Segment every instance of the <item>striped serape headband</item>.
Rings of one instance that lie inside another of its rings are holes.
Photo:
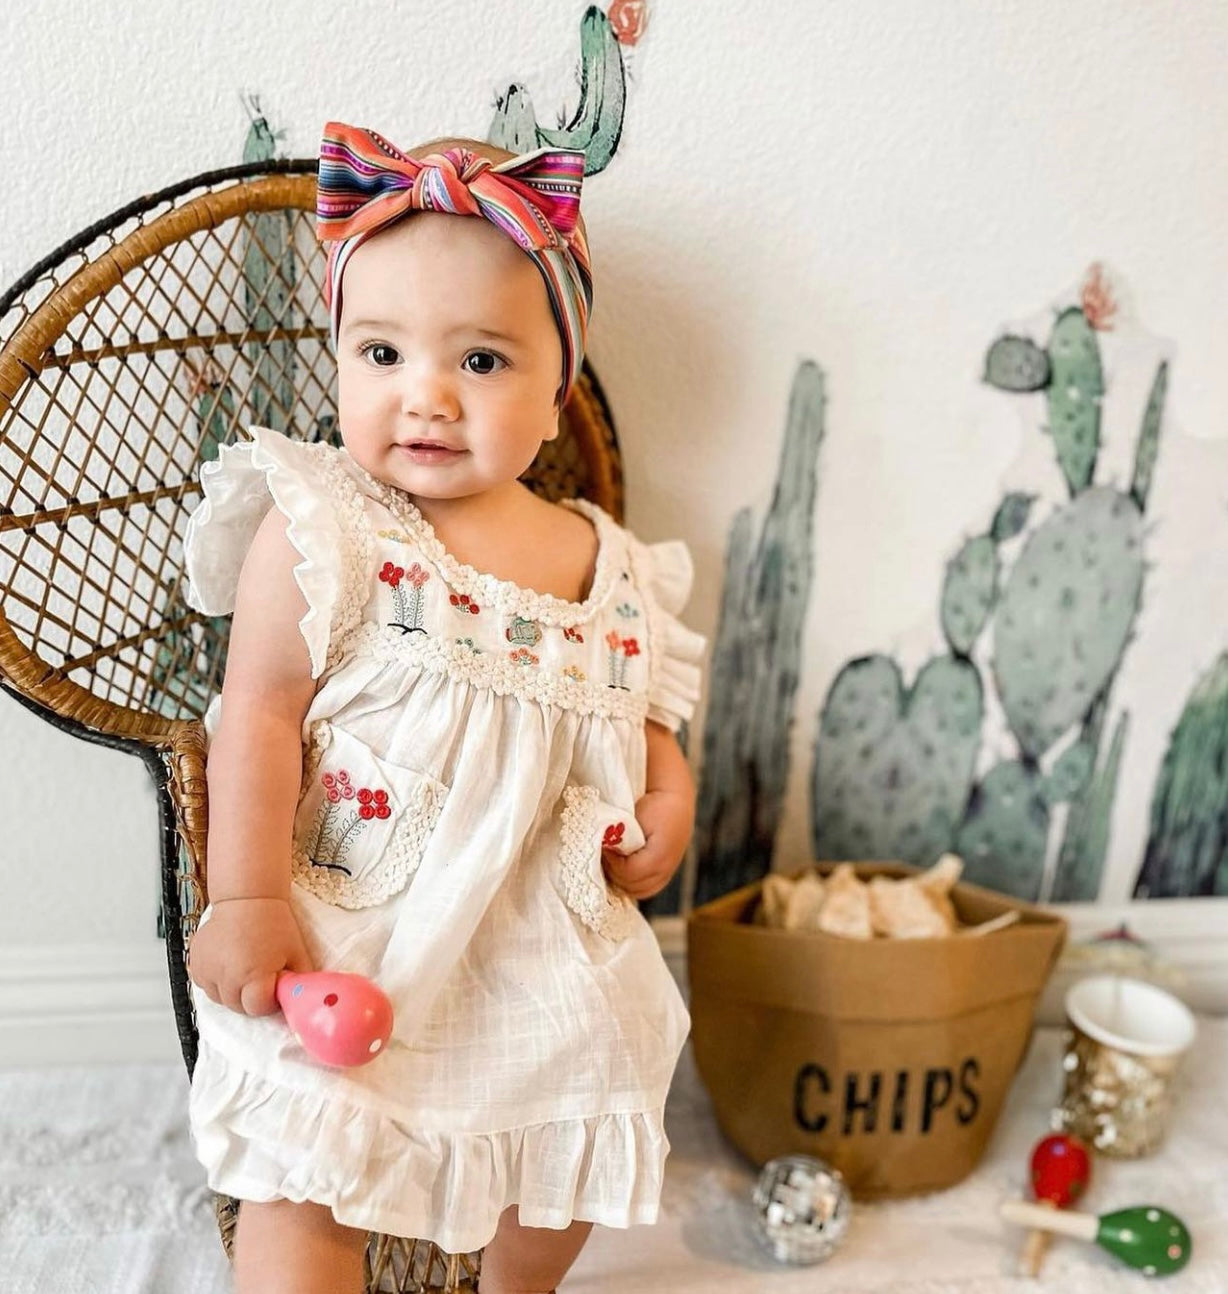
[[[410,158],[373,131],[330,121],[325,128],[320,152],[317,206],[317,238],[329,242],[325,293],[336,343],[340,322],[341,280],[350,254],[368,237],[412,211],[431,211],[486,218],[524,250],[542,274],[563,349],[562,397],[565,401],[580,371],[592,301],[592,278],[587,244],[578,220],[585,156],[579,149],[544,148],[497,164],[465,148],[453,148],[418,159]]]

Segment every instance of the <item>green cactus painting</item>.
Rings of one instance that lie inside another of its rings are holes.
[[[249,214],[244,219],[246,240],[243,261],[245,311],[249,328],[259,336],[246,348],[255,371],[250,394],[252,424],[287,431],[295,405],[295,352],[292,343],[266,337],[270,331],[293,324],[292,288],[297,276],[294,259],[292,215],[286,210]],[[270,161],[276,156],[276,138],[254,97],[249,102],[251,120],[243,150],[243,162]]]
[[[1134,892],[1136,898],[1166,898],[1228,895],[1228,652],[1224,653],[1197,683],[1172,734],[1153,795],[1148,843]]]
[[[1133,499],[1110,487],[1088,488],[1031,534],[1000,596],[994,618],[994,678],[1001,701],[1024,754],[1037,760],[1087,711],[1116,671],[1138,608],[1143,576],[1141,515]]]
[[[949,847],[968,800],[981,731],[983,704],[981,677],[972,663],[957,656],[939,656],[926,663],[910,690],[905,690],[898,665],[888,657],[877,655],[846,663],[832,686],[820,717],[812,791],[815,857],[825,859],[874,858],[932,861]]]
[[[825,434],[826,387],[824,375],[813,362],[800,363],[792,384],[781,456],[770,506],[756,543],[749,510],[741,510],[734,520],[727,553],[723,599],[713,652],[695,833],[697,863],[696,902],[702,902],[763,876],[769,870],[789,772],[789,735],[800,671],[803,630],[813,571],[812,539],[814,506],[818,485],[818,457]]]
[[[582,149],[586,154],[585,175],[593,175],[605,169],[616,151],[621,134],[625,110],[626,82],[622,49],[605,12],[591,5],[582,16],[580,27],[580,92],[578,105],[571,118],[552,129],[539,123],[527,88],[515,83],[496,101],[496,114],[488,130],[488,141],[517,154],[548,146]]]
[[[939,604],[941,626],[951,654],[931,660],[906,694],[897,663],[883,656],[851,662],[839,672],[824,701],[815,748],[812,798],[813,850],[818,858],[899,858],[925,866],[949,848],[965,856],[967,879],[1029,899],[1090,900],[1098,894],[1129,715],[1119,714],[1107,752],[1100,744],[1113,686],[1135,627],[1145,585],[1144,513],[1159,448],[1168,369],[1160,364],[1141,421],[1129,491],[1096,480],[1105,385],[1098,337],[1114,315],[1112,298],[1094,266],[1077,304],[1056,310],[1046,346],[1012,332],[990,345],[983,370],[987,384],[1013,394],[1044,392],[1049,437],[1070,498],[1044,518],[1034,518],[1036,495],[1006,495],[986,533],[967,538],[947,564]],[[1018,750],[1014,757],[1001,758],[977,781],[973,775],[982,743],[982,689],[991,688]],[[1068,804],[1063,840],[1047,875],[1053,808]],[[935,702],[918,704],[937,668],[954,685]]]

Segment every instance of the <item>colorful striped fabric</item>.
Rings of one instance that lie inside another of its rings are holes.
[[[592,277],[587,245],[578,220],[585,156],[582,151],[547,147],[497,164],[465,148],[453,148],[419,159],[410,158],[374,131],[331,121],[325,128],[320,154],[317,205],[317,237],[330,243],[326,287],[335,341],[340,317],[340,283],[349,256],[364,239],[412,211],[433,211],[487,219],[525,250],[541,272],[563,344],[563,399],[571,389],[581,366],[592,299]]]

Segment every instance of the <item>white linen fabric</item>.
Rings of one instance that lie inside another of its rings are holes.
[[[689,554],[680,541],[645,545],[593,503],[566,502],[595,526],[600,544],[592,588],[581,604],[533,592],[457,562],[407,496],[367,475],[344,451],[258,428],[201,470],[204,498],[191,518],[184,548],[192,605],[213,616],[232,612],[238,573],[257,526],[272,505],[285,514],[308,612],[300,623],[319,685],[304,722],[304,778],[293,838],[292,904],[316,966],[371,976],[393,999],[397,1021],[386,1051],[360,1070],[331,1070],[310,1060],[280,1017],[242,1017],[193,990],[201,1038],[189,1109],[194,1142],[213,1189],[247,1200],[316,1200],[350,1226],[433,1240],[451,1252],[474,1250],[492,1238],[501,1210],[517,1203],[524,1225],[563,1228],[575,1218],[617,1227],[656,1220],[667,1145],[661,1111],[690,1020],[646,920],[603,876],[602,845],[629,853],[644,843],[633,809],[645,789],[646,717],[678,730],[698,700],[703,639],[676,619],[692,584]],[[205,720],[216,731],[220,699]]]

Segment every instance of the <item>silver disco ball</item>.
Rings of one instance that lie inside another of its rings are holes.
[[[843,1240],[851,1218],[852,1202],[847,1186],[840,1172],[819,1159],[804,1155],[789,1155],[773,1159],[763,1167],[753,1192],[756,1234],[778,1261],[802,1265],[819,1263],[829,1258]]]

